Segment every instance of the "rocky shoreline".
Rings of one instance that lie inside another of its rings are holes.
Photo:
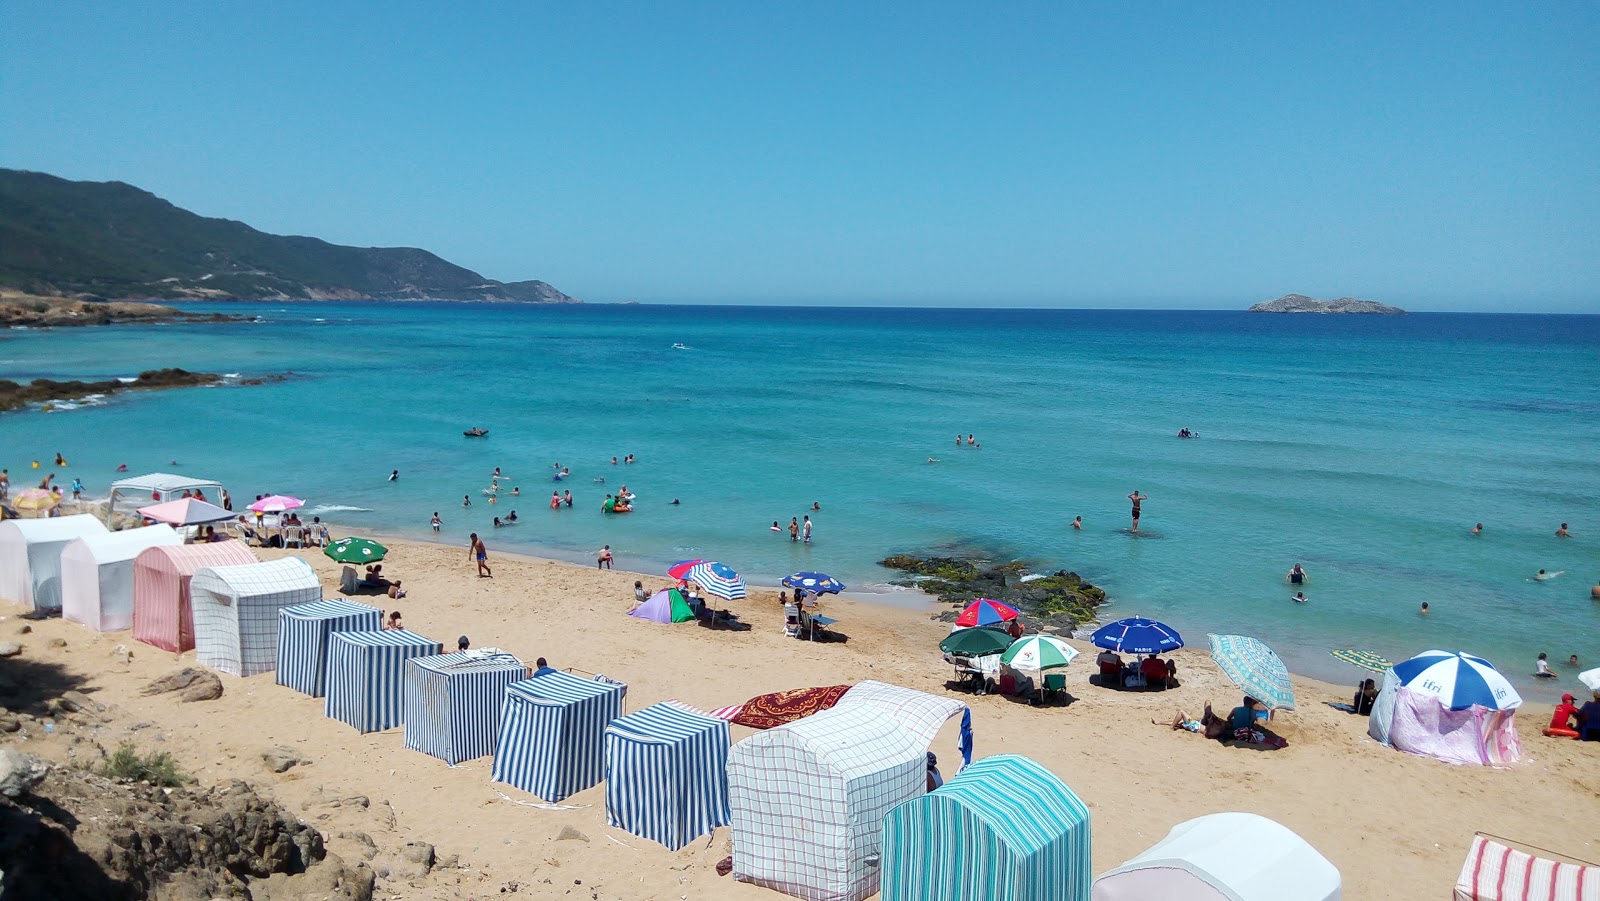
[[[38,379],[25,384],[0,378],[0,411],[9,411],[38,403],[47,411],[52,403],[63,403],[132,390],[153,390],[223,384],[228,379],[220,374],[192,372],[178,368],[143,371],[131,382],[118,379],[91,382],[77,381],[60,382],[46,379]],[[239,380],[240,385],[254,385],[287,380],[293,373],[285,373]]]
[[[894,584],[917,588],[935,596],[953,608],[937,616],[942,621],[953,621],[962,609],[978,597],[998,600],[1015,607],[1032,628],[1068,636],[1095,618],[1097,608],[1106,601],[1106,591],[1089,583],[1073,572],[1062,570],[1046,575],[1032,575],[1026,562],[1016,561],[996,564],[981,560],[943,556],[894,555],[878,562],[883,567],[911,574],[914,578],[898,580]]]
[[[23,327],[36,328],[76,327],[128,323],[249,321],[257,317],[215,313],[207,314],[187,312],[165,305],[135,301],[121,301],[37,295],[11,291],[0,291],[0,329]]]

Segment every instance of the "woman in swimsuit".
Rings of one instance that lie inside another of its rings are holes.
[[[1299,563],[1295,563],[1285,578],[1292,584],[1299,585],[1309,581],[1309,577]]]

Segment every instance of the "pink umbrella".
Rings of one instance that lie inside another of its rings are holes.
[[[304,501],[290,496],[272,495],[250,504],[249,509],[256,512],[282,512],[299,508],[304,505]]]
[[[231,519],[236,515],[215,505],[192,498],[183,498],[165,503],[138,508],[138,513],[148,519],[177,526],[184,526],[218,522]]]

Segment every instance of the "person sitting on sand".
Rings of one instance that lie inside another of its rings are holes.
[[[1139,663],[1139,671],[1145,678],[1147,687],[1151,689],[1164,689],[1166,684],[1167,670],[1166,662],[1162,660],[1155,654],[1151,654]]]
[[[1374,679],[1368,678],[1358,687],[1354,695],[1352,705],[1355,714],[1363,716],[1370,716],[1373,705],[1379,692]]]
[[[1578,729],[1582,741],[1600,741],[1600,689],[1595,689],[1593,693],[1593,699],[1582,705],[1577,714]]]
[[[926,755],[926,771],[927,775],[926,786],[926,791],[931,792],[941,787],[945,783],[938,767],[938,761],[934,752],[928,751]]]
[[[1536,662],[1536,671],[1532,676],[1543,679],[1558,679],[1557,675],[1550,670],[1547,659],[1547,654],[1543,652],[1538,654]]]
[[[1105,649],[1097,656],[1096,660],[1102,680],[1109,679],[1117,680],[1115,684],[1120,685],[1121,675],[1124,663],[1120,655],[1110,649]]]
[[[396,580],[389,586],[388,595],[391,599],[402,599],[406,597],[406,591],[401,588],[401,580]]]
[[[364,578],[358,583],[358,587],[376,589],[386,593],[391,586],[391,582],[382,574],[382,564],[375,564],[366,567]]]
[[[1275,749],[1285,747],[1288,742],[1255,724],[1264,712],[1270,720],[1270,711],[1260,708],[1260,702],[1249,696],[1245,696],[1242,705],[1231,711],[1227,721],[1232,739],[1249,745]]]
[[[636,602],[641,604],[648,599],[649,595],[644,588],[641,581],[636,580],[634,588],[634,595]]]
[[[462,635],[458,637],[458,642],[457,646],[458,652],[467,652],[470,648],[470,641],[467,635]]]
[[[1167,689],[1179,687],[1179,683],[1177,677],[1177,667],[1174,659],[1168,658],[1165,662],[1166,673],[1165,682]]]
[[[1571,693],[1562,694],[1561,703],[1555,707],[1549,729],[1575,731],[1574,725],[1579,713],[1579,709],[1575,704],[1575,698]]]
[[[400,610],[395,610],[390,612],[388,618],[384,623],[382,628],[385,630],[403,630]]]

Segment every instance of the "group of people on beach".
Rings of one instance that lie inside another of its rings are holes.
[[[802,517],[792,517],[786,529],[780,526],[778,520],[774,520],[769,528],[770,532],[781,534],[786,530],[791,541],[809,544],[812,538],[813,525],[808,513]],[[810,509],[814,511],[820,511],[820,503],[814,503]]]

